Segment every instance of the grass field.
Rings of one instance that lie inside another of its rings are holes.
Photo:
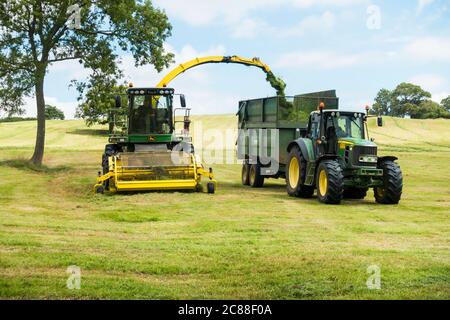
[[[95,195],[92,191],[106,138],[102,127],[86,128],[81,121],[48,121],[45,168],[31,168],[24,160],[31,156],[35,134],[35,122],[0,123],[0,298],[75,299],[105,298],[170,299],[230,298],[277,299],[450,299],[450,120],[412,120],[387,118],[385,127],[377,128],[371,120],[372,133],[383,154],[397,155],[404,174],[404,196],[399,206],[381,206],[374,203],[372,191],[364,201],[345,201],[339,206],[323,206],[314,199],[304,200],[287,197],[283,181],[270,180],[264,189],[256,190],[240,186],[240,165],[213,165],[220,185],[216,195],[190,193],[146,193],[122,195]],[[218,131],[237,127],[234,115],[194,117],[193,121]],[[67,269],[71,264],[81,267],[81,290],[66,289]],[[369,290],[366,285],[370,264],[381,267],[381,290]],[[218,141],[195,142],[206,149]],[[226,139],[225,149],[232,149],[234,145],[233,139]]]

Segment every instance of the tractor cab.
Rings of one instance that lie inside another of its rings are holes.
[[[366,124],[366,114],[359,112],[332,110],[325,110],[320,112],[316,111],[311,114],[307,132],[308,137],[315,141],[315,150],[317,156],[330,155],[334,155],[345,156],[345,151],[350,151],[350,146],[363,146],[367,149],[371,147],[375,149],[370,153],[376,155],[376,145],[367,139],[368,136]],[[372,159],[375,163],[377,159]]]

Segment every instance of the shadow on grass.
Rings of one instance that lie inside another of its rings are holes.
[[[78,135],[97,136],[106,136],[106,138],[109,134],[109,132],[108,130],[100,129],[74,129],[76,130],[69,131],[66,133]]]
[[[7,160],[4,160],[0,161],[0,166],[7,167],[15,168],[20,170],[24,170],[43,173],[57,173],[65,171],[66,172],[70,170],[71,169],[67,166],[63,166],[49,167],[44,165],[38,166],[34,164],[30,161],[26,159],[11,159]]]

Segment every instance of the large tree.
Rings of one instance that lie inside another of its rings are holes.
[[[446,98],[441,101],[441,104],[444,109],[449,112],[450,112],[450,96]]]
[[[86,68],[91,70],[90,81],[94,83],[99,80],[108,81],[112,84],[121,76],[118,56],[119,52],[131,52],[137,66],[151,64],[159,71],[168,66],[173,59],[173,55],[164,51],[163,44],[166,38],[170,36],[171,26],[164,12],[153,7],[151,0],[79,0],[75,1],[63,0],[9,0],[0,2],[0,108],[8,113],[21,111],[24,97],[34,95],[36,99],[37,115],[37,131],[35,149],[31,161],[39,166],[43,161],[45,139],[45,110],[44,87],[46,75],[51,64],[69,60],[77,60]]]
[[[50,105],[46,105],[45,108],[45,116],[46,120],[65,120],[65,116],[63,111],[59,109],[55,106]]]
[[[391,104],[391,115],[401,117],[403,117],[407,115],[411,105],[420,106],[423,102],[428,100],[431,98],[431,94],[423,89],[419,86],[414,84],[408,83],[401,83],[392,91],[391,96],[392,101]]]
[[[373,106],[373,110],[375,114],[380,115],[390,115],[391,111],[392,95],[391,91],[390,91],[386,89],[381,89],[378,93],[375,99],[375,102]]]

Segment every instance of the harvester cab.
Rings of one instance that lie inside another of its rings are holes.
[[[127,91],[127,106],[122,107],[122,97],[116,97],[115,109],[111,111],[111,119],[109,143],[105,148],[102,160],[102,172],[97,179],[95,189],[96,193],[102,193],[106,190],[112,192],[158,190],[203,190],[201,183],[202,176],[208,178],[207,187],[208,193],[214,193],[216,188],[216,182],[213,178],[212,169],[205,170],[194,152],[191,136],[189,134],[190,118],[190,109],[186,107],[185,97],[179,94],[181,108],[174,108],[174,89],[168,88],[138,88],[130,87]],[[181,122],[182,128],[178,134],[176,126]]]

